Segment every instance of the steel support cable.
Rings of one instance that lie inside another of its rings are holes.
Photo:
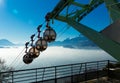
[[[67,1],[61,8],[61,9],[66,5],[68,4],[68,0]],[[60,10],[52,18],[56,17],[58,14]],[[62,35],[65,31],[67,31],[67,29],[63,31],[63,33],[59,35]],[[71,10],[74,11],[75,8],[77,8],[76,6],[74,9]],[[60,36],[58,36],[58,39]],[[69,29],[69,28],[68,28]],[[63,30],[63,29],[62,29]]]
[[[68,29],[70,29],[71,26],[67,25],[63,27],[67,27],[66,30],[65,30],[59,35],[59,39]],[[76,7],[75,7],[70,11],[72,12],[76,9],[78,8]]]
[[[22,50],[22,51],[15,59],[15,60],[14,59],[10,65],[11,67],[15,62],[17,60],[21,57],[20,56],[24,50]],[[64,4],[61,8],[62,8],[66,5],[67,5],[68,1],[67,0],[66,4]],[[58,14],[60,10],[53,16],[54,17]],[[68,27],[66,30],[65,29],[61,35],[66,31],[67,31]],[[43,25],[45,22],[45,21],[41,24]],[[36,36],[35,40],[37,38]],[[36,31],[36,33],[37,33],[37,32]],[[36,35],[36,34],[35,33],[35,35]],[[60,37],[60,36],[59,35],[59,37]],[[30,42],[30,41],[29,40],[29,42]],[[25,49],[25,48],[24,47],[24,49]]]
[[[65,29],[61,35],[59,35],[59,39],[62,35],[64,35],[65,32],[69,30],[71,26],[66,26],[69,27]],[[68,38],[72,35],[73,35],[73,33],[67,32],[70,34],[65,37]]]
[[[15,64],[16,69],[18,66],[21,66],[18,64],[21,64],[20,60],[19,62]],[[35,36],[34,41],[37,37],[36,34],[38,33],[35,33]],[[19,57],[19,60],[22,56],[23,58],[23,53],[21,57]],[[29,43],[29,48],[31,46]],[[30,40],[29,42],[31,42]],[[21,67],[23,67],[22,65]],[[24,63],[24,65],[25,65],[25,64]]]
[[[21,55],[18,59],[19,59],[18,62],[17,62],[14,64],[15,68],[21,68],[19,67],[21,63],[21,61],[20,61],[23,56],[23,54],[26,54],[24,53],[22,54]],[[29,46],[30,46],[30,45],[29,44]],[[21,64],[21,66],[22,66],[22,65]]]
[[[12,62],[11,65],[12,66],[17,66],[15,67],[19,66],[20,62],[17,64],[16,60],[17,61],[19,61],[19,60],[22,56],[24,54],[22,54],[25,49],[25,47]],[[35,34],[36,36],[36,33]],[[29,42],[30,42],[30,41],[29,40]],[[20,55],[21,55],[21,56],[20,57]],[[15,64],[15,62],[16,62],[16,63]]]
[[[62,34],[63,35],[69,28],[65,28],[65,27],[67,27],[68,25],[64,26],[59,32],[63,32],[59,34],[58,38],[60,38]],[[25,66],[27,66],[24,64],[19,67],[19,70],[24,69]],[[19,66],[20,62],[18,64],[16,67]],[[34,41],[37,37],[34,38]],[[63,28],[64,28],[64,29]],[[62,31],[61,31],[62,30]],[[27,65],[28,66],[28,65]]]
[[[69,29],[70,29],[71,26],[67,25],[65,25],[64,28],[67,27],[65,30],[63,29],[61,29],[61,31],[64,30],[63,31],[60,35],[59,33],[58,39],[59,38]],[[76,7],[72,9],[71,12],[72,12],[76,9],[78,8]]]
[[[65,2],[62,7],[56,12],[54,16],[50,17],[52,16],[50,16],[48,14],[51,14],[53,11],[49,13],[49,12],[48,12],[46,16],[47,16],[47,15],[49,16],[47,17],[49,21],[51,19],[55,19],[53,18],[56,17],[58,15],[62,8],[64,8],[65,5],[67,5],[69,0],[66,0],[66,4]],[[53,22],[53,20],[52,20],[52,24]],[[46,17],[45,16],[45,18],[46,18]]]
[[[58,37],[59,39],[59,37],[63,32],[66,28],[66,26],[65,26],[58,31],[59,32]]]
[[[25,49],[25,48],[17,55],[19,56],[15,56],[17,57],[10,63],[10,67],[16,65],[18,63],[14,63],[19,60],[22,56],[21,56],[23,52]],[[42,26],[45,22],[45,21],[40,25]],[[35,37],[37,33],[36,31],[35,35]],[[34,39],[35,40],[37,37]],[[29,42],[31,42],[30,40]],[[20,63],[20,62],[19,61],[19,63]],[[18,65],[19,67],[19,64]]]
[[[69,25],[66,25],[63,28],[61,28],[61,30],[57,32],[62,32],[62,33],[61,33],[58,36],[59,39],[70,28]],[[70,11],[73,12],[74,10],[77,9],[77,7],[75,7]],[[65,30],[63,28],[67,27]],[[62,31],[63,31],[63,32]]]
[[[17,59],[21,53],[14,59],[16,60],[12,60],[14,61],[10,64],[12,65],[12,63],[14,63]],[[58,14],[60,10],[53,16],[54,17]],[[64,4],[61,8],[62,8],[68,3]],[[66,30],[67,30],[68,29],[64,30],[63,34]],[[42,25],[45,23],[44,21]],[[67,0],[67,2],[68,2],[68,1]],[[35,35],[36,35],[36,34],[35,33]],[[29,40],[29,42],[30,42],[30,41]],[[25,49],[25,48],[24,47],[24,49]]]
[[[68,27],[65,30],[64,29],[61,29],[59,32],[62,32],[61,34],[58,35],[58,38],[60,38],[72,26],[66,25],[63,28]],[[75,9],[77,9],[77,7],[75,7],[70,11],[73,12]],[[63,32],[62,32],[63,31]]]
[[[14,59],[17,60],[17,57],[20,56],[21,53],[23,52],[20,53],[20,54]],[[64,30],[64,32],[59,37],[68,29],[69,29],[68,27],[66,30]],[[12,63],[14,63],[14,61],[11,63],[12,66]],[[112,5],[116,5],[116,4],[112,4]],[[57,15],[57,12],[55,16]],[[118,3],[117,3],[118,4]],[[58,12],[59,13],[59,12]]]
[[[18,57],[19,59],[21,55],[25,49],[24,47],[23,50],[17,55],[19,56],[16,56],[14,60],[10,63],[9,67],[14,66],[12,65],[16,63],[14,62],[18,60]]]
[[[39,38],[38,37],[36,34],[38,34],[38,32],[36,32],[35,35],[34,40],[33,38],[34,41]],[[45,21],[40,25],[38,27],[42,28],[45,22]],[[24,69],[25,65],[24,63],[22,66],[21,64],[21,67],[18,68],[21,69],[21,68]],[[19,66],[19,63],[21,62],[19,62],[17,66]],[[29,42],[31,42],[30,40]],[[44,29],[44,28],[43,27],[43,29]],[[33,42],[33,44],[34,44],[34,43]],[[30,47],[30,44],[29,45]]]
[[[59,34],[58,38],[60,38],[66,31],[70,29],[69,26],[69,25],[64,26],[68,28],[64,29],[62,33],[60,34]]]
[[[19,60],[17,59],[20,59],[20,57],[23,57],[19,55],[23,55],[22,54],[25,49],[25,47],[18,55],[17,57],[16,55],[16,58],[11,62],[10,67],[17,64],[18,63],[14,63]],[[29,42],[30,42],[30,41],[29,40]]]

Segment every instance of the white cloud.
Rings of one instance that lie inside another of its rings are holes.
[[[18,48],[0,48],[0,57],[6,60],[7,61],[6,64],[10,65],[11,62],[12,64],[12,66],[17,67],[17,69],[32,68],[47,66],[60,65],[66,64],[77,63],[92,61],[103,60],[107,59],[112,60],[116,60],[108,54],[102,50],[93,50],[77,49],[72,49],[60,47],[48,47],[45,51],[41,52],[38,58],[34,59],[34,61],[30,64],[28,65],[24,64],[22,60],[23,60],[24,50],[20,55],[18,54],[22,51],[24,47],[20,47]],[[12,62],[14,59],[15,61],[15,58],[19,55],[19,57],[13,64]]]

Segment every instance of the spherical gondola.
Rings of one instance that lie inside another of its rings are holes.
[[[40,55],[40,51],[37,50],[35,46],[32,46],[29,50],[29,54],[30,54],[32,58],[36,58]]]
[[[33,60],[33,59],[29,53],[26,53],[23,57],[23,62],[26,64],[30,64]]]
[[[37,50],[42,51],[46,50],[46,49],[48,45],[47,46],[47,41],[41,37],[36,41],[35,45]]]
[[[56,33],[54,29],[50,28],[47,28],[43,34],[43,38],[47,41],[50,42],[55,41],[56,37]]]

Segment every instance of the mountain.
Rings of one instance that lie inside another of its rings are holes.
[[[62,46],[68,48],[72,48],[81,49],[86,48],[84,49],[88,48],[86,49],[91,48],[98,48],[96,44],[95,44],[91,41],[85,37],[80,35],[77,37],[69,39],[71,38],[68,38],[62,41],[57,41],[49,43],[49,46]],[[2,48],[6,46],[12,46],[17,45],[13,43],[6,39],[0,39],[0,48]]]
[[[0,46],[11,46],[16,45],[14,44],[8,40],[6,39],[0,39]]]
[[[97,45],[85,37],[80,35],[77,37],[69,39],[71,38],[68,38],[62,41],[57,41],[53,42],[50,44],[48,45],[53,46],[61,46],[69,48],[75,48],[79,49],[84,48],[98,48]]]

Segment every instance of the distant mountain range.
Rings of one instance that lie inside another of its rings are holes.
[[[51,46],[62,46],[68,48],[74,48],[78,49],[87,48],[100,48],[98,46],[87,38],[83,36],[80,35],[77,37],[69,39],[71,38],[68,38],[63,41],[56,41],[49,44]]]
[[[95,44],[91,41],[85,37],[80,35],[80,36],[73,38],[69,39],[71,38],[68,38],[62,41],[57,41],[49,43],[49,46],[62,46],[68,48],[72,48],[81,49],[86,48],[84,49],[88,48],[86,49],[91,48],[98,48],[96,44]],[[19,46],[20,46],[20,44],[18,45],[13,43],[6,39],[0,39],[0,47],[9,46],[16,46],[14,45]],[[23,45],[22,43],[21,45]]]
[[[15,44],[6,39],[0,39],[0,47],[7,46],[11,46],[15,45]]]

